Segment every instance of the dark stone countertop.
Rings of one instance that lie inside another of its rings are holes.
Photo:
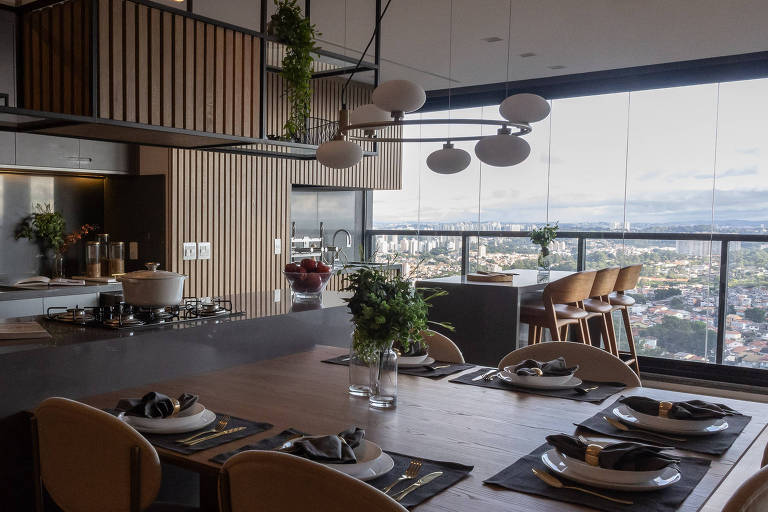
[[[0,289],[0,301],[32,299],[49,297],[75,295],[105,292],[122,290],[122,285],[118,283],[110,284],[88,284],[81,286],[35,286],[13,287],[18,289],[10,290]]]

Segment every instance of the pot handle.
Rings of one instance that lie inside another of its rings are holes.
[[[153,272],[157,271],[157,270],[160,266],[160,264],[156,262],[146,262],[145,265],[147,269]]]

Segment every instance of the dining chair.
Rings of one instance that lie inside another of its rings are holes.
[[[421,332],[423,339],[428,346],[428,354],[437,361],[451,363],[464,363],[465,360],[460,349],[450,338],[435,331],[429,330],[425,330]]]
[[[588,298],[595,278],[596,271],[585,271],[575,273],[547,284],[543,291],[541,303],[525,304],[521,307],[520,322],[529,324],[529,344],[537,343],[542,340],[544,328],[549,329],[553,341],[567,340],[569,325],[579,325],[580,340],[585,343],[590,343],[589,333],[585,321],[588,314],[583,308],[582,300]]]
[[[625,331],[629,349],[629,359],[624,362],[632,367],[639,376],[639,366],[629,314],[629,307],[635,304],[635,300],[624,292],[634,289],[637,285],[643,266],[642,264],[628,266],[621,268],[615,284],[613,292],[608,297],[610,303],[613,311],[621,311]],[[612,314],[607,316],[608,326],[611,332],[615,333]]]
[[[619,355],[614,331],[609,329],[608,316],[610,316],[613,310],[608,297],[613,291],[620,271],[620,267],[610,267],[596,271],[595,279],[588,298],[583,301],[584,308],[588,313],[586,319],[587,323],[591,318],[600,318],[600,323],[601,337],[603,341],[604,349],[617,356]]]
[[[153,446],[135,430],[111,414],[78,402],[63,398],[48,398],[38,406],[31,421],[34,447],[35,487],[35,504],[37,512],[44,511],[44,489],[56,505],[67,512],[132,512],[189,511],[197,509],[163,503],[153,503],[161,486],[161,467],[158,455]]]
[[[281,512],[291,510],[309,510],[320,512],[364,510],[371,512],[403,512],[407,510],[387,495],[362,481],[318,463],[289,454],[271,451],[244,451],[227,460],[219,475],[219,499],[221,512]]]
[[[762,468],[742,483],[728,500],[722,510],[722,512],[764,512],[768,511],[768,466]]]
[[[580,366],[575,375],[581,379],[602,382],[619,382],[629,387],[641,387],[642,383],[637,374],[616,356],[599,348],[587,344],[573,343],[545,342],[520,348],[506,355],[500,362],[498,366],[499,369],[522,362],[527,359],[532,359],[540,361],[548,361],[560,357],[564,358],[568,366]]]

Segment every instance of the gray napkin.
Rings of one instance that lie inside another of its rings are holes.
[[[533,369],[541,369],[543,376],[564,376],[571,375],[579,369],[578,365],[573,367],[567,367],[563,357],[559,357],[555,359],[547,362],[541,362],[536,360],[530,359],[521,362],[515,365],[511,366],[510,370],[518,375],[525,376],[534,376],[539,374]]]

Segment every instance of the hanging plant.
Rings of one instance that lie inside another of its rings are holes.
[[[283,127],[284,137],[290,140],[300,141],[305,131],[306,120],[310,116],[312,93],[311,82],[313,58],[311,54],[319,49],[315,43],[315,38],[321,34],[317,31],[316,26],[303,16],[296,0],[274,0],[278,11],[271,16],[270,33],[276,36],[281,43],[286,45],[286,52],[283,58],[281,74],[286,86],[286,94],[290,103],[290,114]]]

